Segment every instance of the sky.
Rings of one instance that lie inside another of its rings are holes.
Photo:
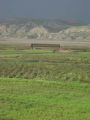
[[[70,20],[77,20],[90,23],[90,0],[0,0],[0,18],[19,17],[23,17],[40,18],[53,19]]]

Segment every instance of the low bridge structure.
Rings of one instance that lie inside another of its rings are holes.
[[[60,44],[56,44],[46,43],[48,44],[44,43],[46,44],[42,43],[32,43],[31,46],[32,49],[48,49],[57,51],[60,50]]]

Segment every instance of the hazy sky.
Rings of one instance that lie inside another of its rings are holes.
[[[32,17],[36,18],[34,17],[40,18],[38,17],[43,18],[55,18],[66,19],[70,19],[74,20],[72,19],[78,20],[85,21],[90,23],[90,0],[0,0],[0,18],[9,17]]]

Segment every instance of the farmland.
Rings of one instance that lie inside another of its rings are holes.
[[[76,80],[87,82],[90,82],[89,77],[90,79],[90,53],[88,50],[87,52],[83,51],[73,51],[69,50],[65,52],[59,52],[53,53],[52,51],[48,50],[31,50],[25,46],[20,49],[20,47],[14,46],[13,48],[6,46],[4,50],[3,51],[1,47],[0,54],[0,76],[3,77],[8,77],[13,78],[13,77],[17,78],[34,79],[38,79],[55,80],[73,80],[77,81]]]
[[[35,50],[37,49],[31,50],[30,51],[29,46],[25,46],[9,45],[2,44],[1,46],[0,44],[0,120],[54,120],[89,120],[90,118],[90,50],[83,49],[73,50],[69,49],[62,51],[58,52],[54,52],[50,50]]]

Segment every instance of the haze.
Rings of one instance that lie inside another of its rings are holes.
[[[25,17],[40,18],[44,18],[55,19],[59,18],[57,19],[72,20],[77,20],[90,23],[90,12],[89,14],[90,8],[90,0],[0,0],[0,18],[15,17]]]

